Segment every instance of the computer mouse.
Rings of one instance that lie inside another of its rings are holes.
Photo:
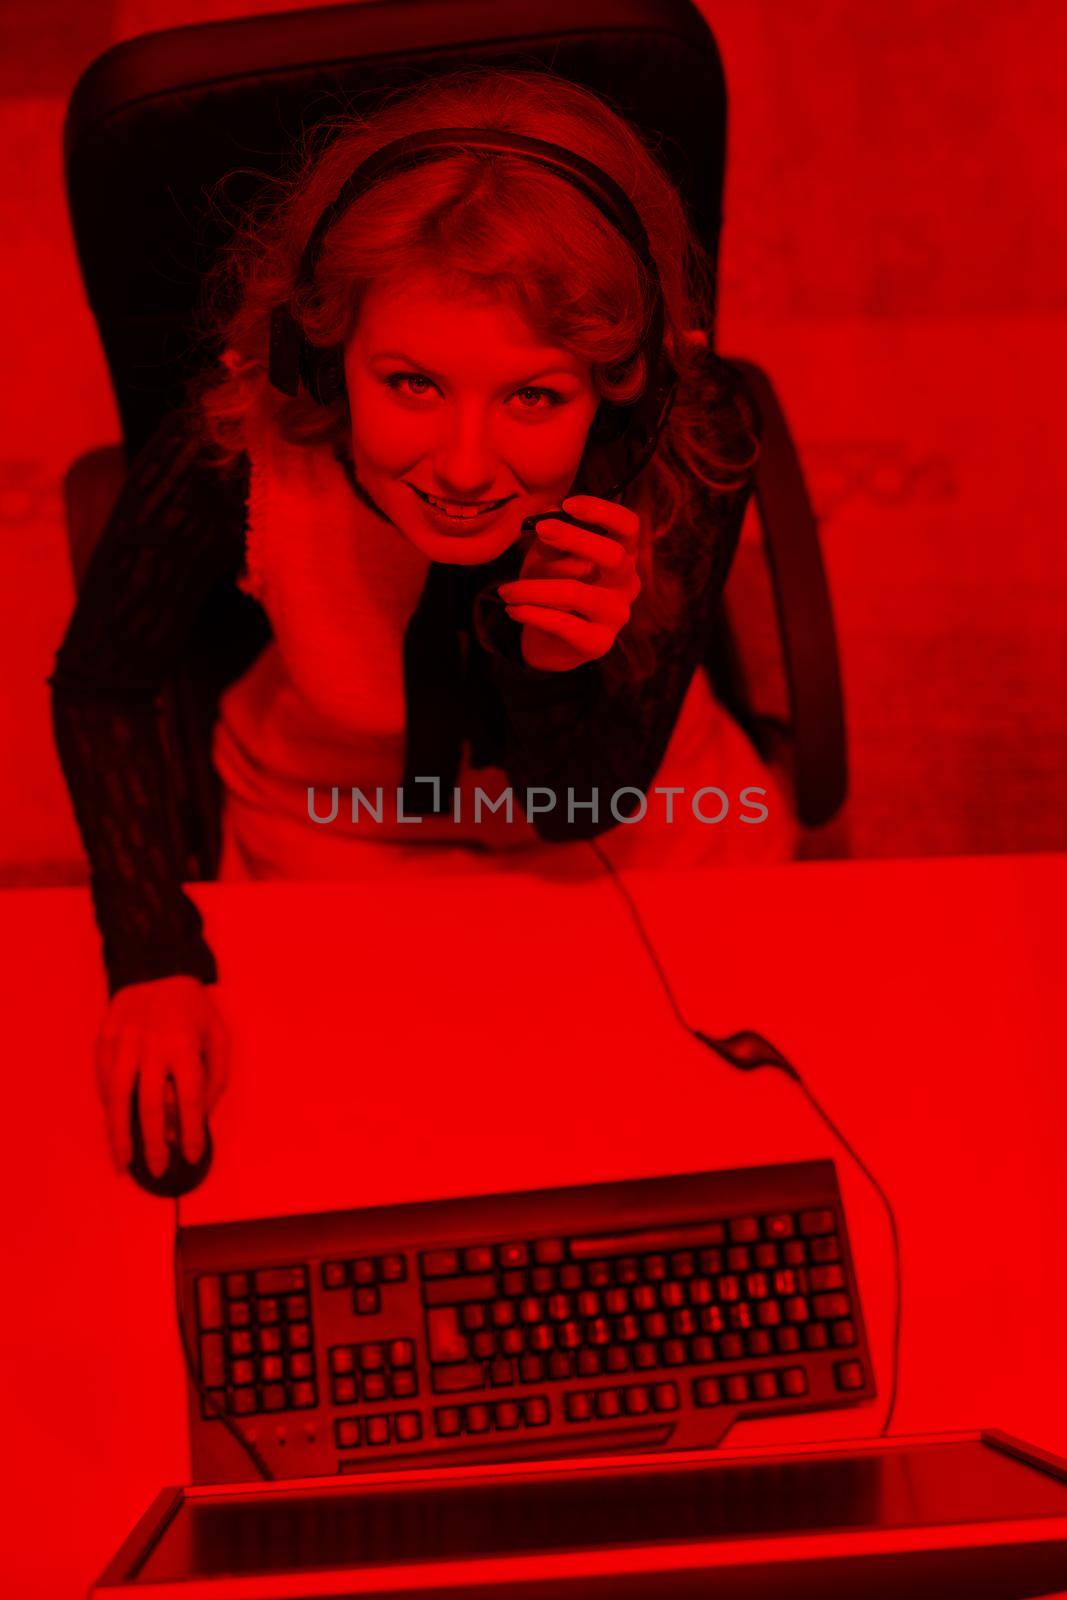
[[[147,1163],[143,1131],[140,1123],[139,1086],[135,1081],[131,1096],[130,1123],[132,1155],[128,1170],[139,1186],[152,1195],[165,1198],[178,1198],[192,1191],[203,1181],[211,1167],[213,1156],[213,1144],[209,1125],[205,1118],[203,1151],[197,1163],[190,1163],[181,1148],[180,1125],[175,1095],[170,1091],[164,1098],[165,1138],[169,1153],[168,1165],[161,1175],[153,1174]]]

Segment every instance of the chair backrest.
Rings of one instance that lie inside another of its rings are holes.
[[[248,203],[267,178],[286,168],[303,130],[352,106],[369,111],[383,93],[455,66],[487,63],[512,67],[545,66],[608,97],[653,143],[689,207],[695,230],[714,260],[718,249],[725,154],[725,87],[720,57],[710,30],[691,0],[539,0],[536,6],[489,0],[372,0],[362,3],[167,30],[119,45],[100,57],[82,76],[70,102],[65,129],[65,164],[71,217],[80,266],[113,381],[128,450],[134,452],[181,396],[184,380],[206,356],[193,328],[203,271],[214,256],[236,211]]]

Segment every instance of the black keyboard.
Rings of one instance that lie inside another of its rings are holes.
[[[717,1445],[736,1418],[845,1405],[874,1398],[875,1386],[834,1165],[823,1161],[185,1228],[179,1234],[179,1271],[185,1329],[200,1383],[189,1387],[193,1469],[196,1482],[248,1480],[255,1469],[217,1416],[224,1412],[277,1477],[320,1476],[397,1466],[547,1456],[625,1448],[699,1448]]]

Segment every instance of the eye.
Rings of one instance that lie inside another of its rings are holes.
[[[422,398],[434,389],[433,382],[422,374],[411,372],[399,372],[387,375],[384,381],[389,388],[395,392],[415,398]]]
[[[529,411],[550,409],[562,403],[564,398],[558,391],[549,388],[537,387],[526,387],[516,392],[516,397],[524,400],[520,408]],[[532,397],[531,403],[526,403],[526,397]]]

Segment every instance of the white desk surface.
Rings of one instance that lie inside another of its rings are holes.
[[[883,1395],[887,1384],[891,1264],[884,1214],[856,1170],[790,1083],[773,1073],[738,1074],[678,1029],[614,886],[604,877],[555,884],[514,869],[484,874],[404,872],[366,883],[195,887],[222,973],[219,995],[234,1039],[233,1082],[215,1117],[216,1164],[207,1184],[186,1202],[186,1221],[211,1220],[833,1155],[838,1164]],[[1062,1041],[1066,856],[797,864],[758,871],[626,875],[690,1021],[715,1035],[755,1027],[785,1051],[888,1189],[896,1208],[904,1249],[904,1328],[896,1432],[997,1426],[1052,1450],[1067,1451],[1067,1254],[1067,1092]],[[9,1223],[6,1369],[15,1417],[15,1525],[54,1530],[54,1561],[42,1558],[39,1538],[25,1538],[10,1585],[25,1600],[80,1596],[160,1486],[187,1478],[183,1386],[170,1291],[172,1209],[115,1177],[107,1156],[91,1056],[105,994],[88,892],[32,889],[0,894],[8,998],[10,1114],[3,1196]],[[870,1434],[881,1424],[881,1403],[868,1409],[744,1425],[732,1444]]]

